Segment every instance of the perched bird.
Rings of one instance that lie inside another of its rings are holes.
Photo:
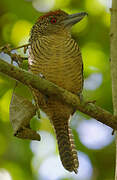
[[[43,76],[46,79],[71,92],[78,95],[79,99],[83,88],[83,66],[81,54],[78,44],[75,41],[71,36],[71,27],[82,19],[87,13],[83,12],[69,15],[65,12],[61,10],[55,10],[57,11],[47,13],[43,16],[39,17],[39,18],[32,28],[31,32],[30,41],[31,46],[29,52],[29,58],[28,60],[29,64],[29,68],[32,73]],[[50,96],[46,97],[46,96],[35,89],[32,90],[35,94],[39,108],[43,110],[47,114],[53,125],[55,130],[58,143],[59,152],[62,163],[65,169],[71,172],[74,171],[76,174],[79,165],[78,160],[77,153],[74,142],[72,133],[70,127],[69,128],[70,117],[74,112],[73,108],[63,102],[58,101],[55,96]]]

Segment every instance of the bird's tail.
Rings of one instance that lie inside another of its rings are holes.
[[[78,167],[79,163],[78,160],[77,153],[74,142],[73,136],[71,130],[69,126],[69,120],[67,119],[61,119],[63,118],[59,119],[55,118],[54,120],[53,118],[53,123],[55,130],[57,138],[59,151],[60,157],[60,158],[65,169],[66,169],[71,172],[74,171],[76,174],[77,172]]]

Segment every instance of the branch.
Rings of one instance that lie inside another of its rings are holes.
[[[1,47],[0,48],[0,54],[2,52],[9,55],[11,58],[11,63],[12,65],[14,60],[18,65],[20,67],[22,67],[22,64],[24,60],[27,60],[27,57],[23,57],[15,53],[13,53],[10,51],[16,50],[22,48],[24,48],[24,53],[26,53],[26,50],[29,48],[27,47],[31,45],[30,44],[26,44],[15,48],[11,48],[9,44],[6,45]]]
[[[76,109],[90,116],[107,125],[116,130],[117,130],[117,117],[114,116],[109,112],[99,107],[94,104],[85,102],[85,101],[80,102],[79,98],[75,95],[60,87],[59,87],[51,82],[47,81],[47,80],[40,77],[31,73],[16,67],[0,59],[0,72],[5,74],[14,79],[19,81],[24,84],[28,86],[32,86],[33,88],[37,89],[42,93],[46,95],[56,96],[57,99],[66,103]]]
[[[112,84],[112,93],[113,103],[114,111],[114,115],[117,115],[117,0],[113,0],[112,2],[111,15],[111,68]],[[116,133],[116,165],[115,176],[115,180],[117,180],[117,131]]]

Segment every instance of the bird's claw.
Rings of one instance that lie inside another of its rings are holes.
[[[38,119],[40,119],[40,110],[38,108],[36,112]]]
[[[96,102],[96,100],[90,100],[85,102],[87,103],[85,104],[91,104],[89,103],[95,104]]]
[[[45,76],[41,73],[39,73],[39,77],[42,78],[46,79],[45,78]]]
[[[113,136],[115,134],[115,130],[113,128],[112,133]]]

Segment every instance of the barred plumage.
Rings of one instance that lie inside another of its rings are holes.
[[[31,47],[29,53],[29,67],[32,72],[36,74],[43,74],[44,78],[73,93],[78,94],[82,93],[83,83],[83,69],[81,53],[77,44],[72,38],[70,32],[70,27],[65,23],[69,23],[67,18],[70,15],[60,10],[58,11],[52,12],[40,18],[34,26],[33,26],[30,39]],[[69,120],[74,111],[74,109],[63,102],[56,101],[56,97],[50,96],[52,97],[46,97],[38,91],[34,89],[35,94],[38,100],[38,106],[47,114],[51,121],[54,127],[57,137],[60,156],[63,166],[69,171],[73,171],[77,173],[78,164],[77,152],[75,148],[73,137],[69,125]],[[56,18],[55,25],[49,20],[53,17]],[[78,21],[82,19],[86,13],[81,13]],[[74,22],[76,24],[76,19],[75,17]],[[72,21],[72,26],[73,24],[73,19]]]
[[[69,126],[69,122],[68,119],[53,119],[53,125],[54,125],[57,138],[59,151],[61,160],[63,165],[67,170],[71,172],[74,171],[76,173],[77,173],[77,169],[79,164],[78,162],[77,153],[74,142],[73,137],[71,130]]]

